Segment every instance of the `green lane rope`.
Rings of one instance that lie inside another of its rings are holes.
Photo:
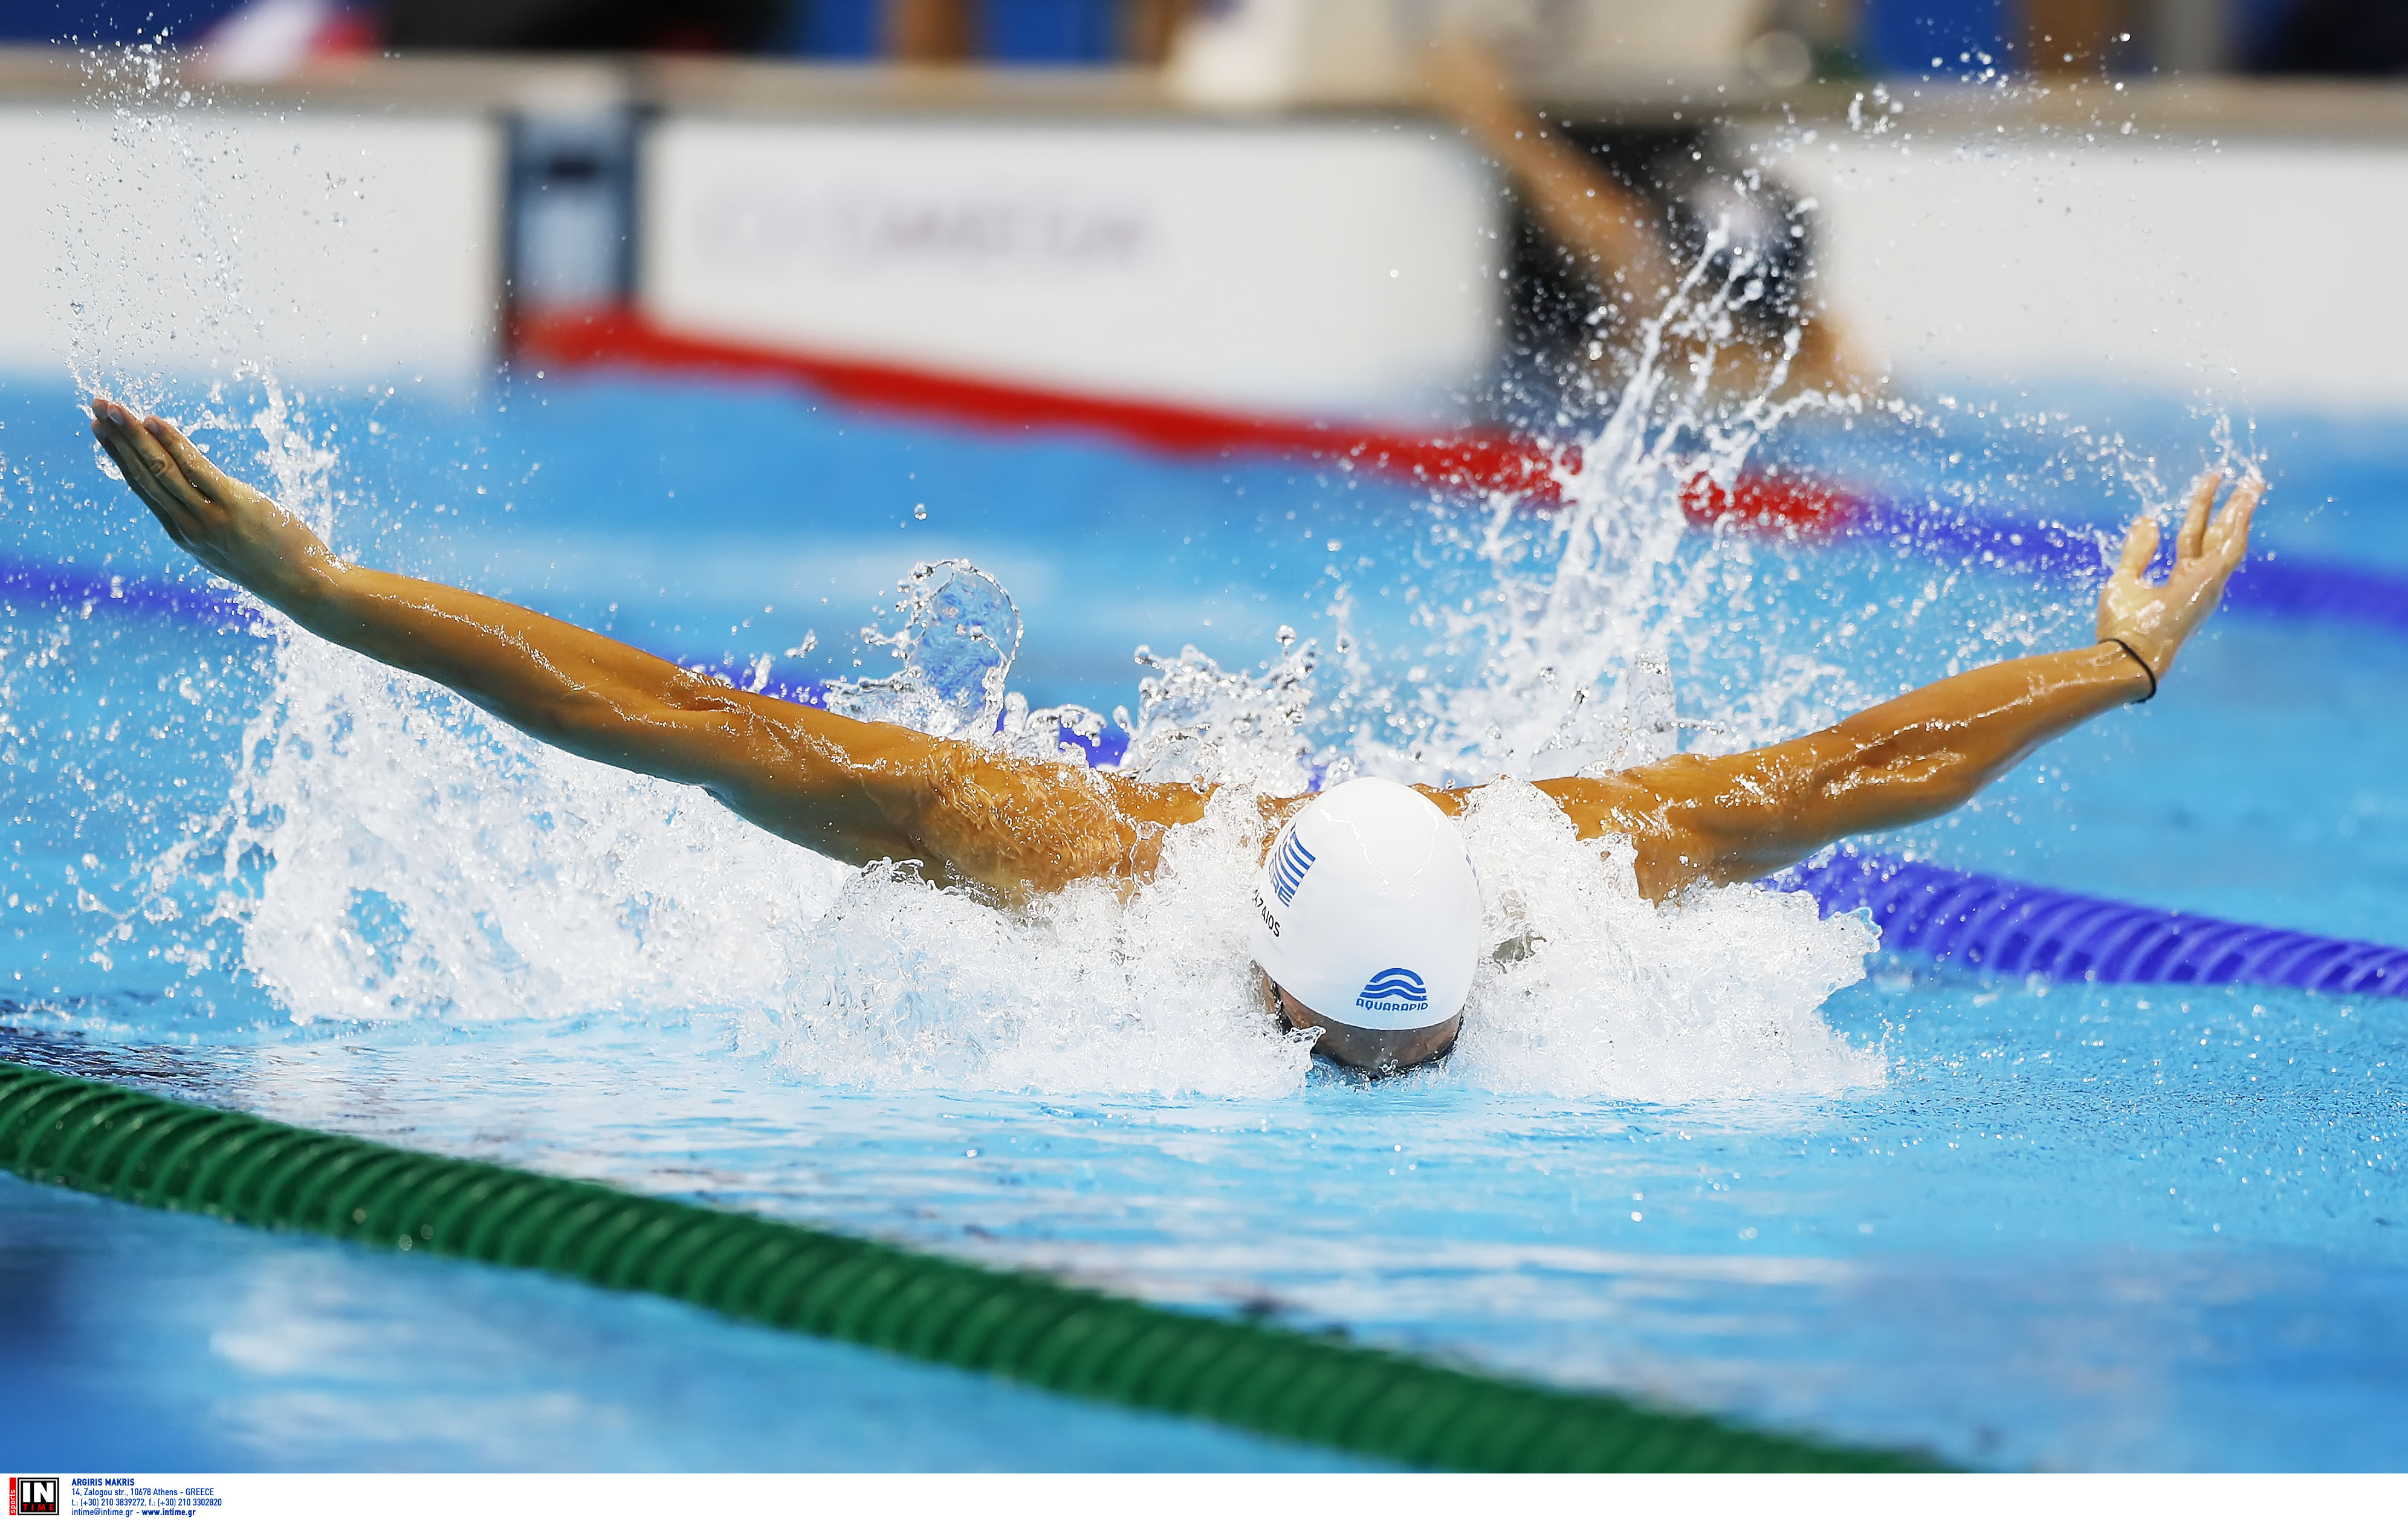
[[[481,1163],[426,1154],[0,1061],[0,1165],[23,1177],[157,1208],[553,1273],[609,1288],[655,1293],[743,1319],[982,1372],[1067,1395],[1214,1422],[1415,1467],[1486,1470],[1902,1470],[1931,1465],[1912,1456],[1746,1429],[1707,1416],[1667,1411],[1612,1395],[1547,1388],[1278,1327],[1176,1312],[1025,1273],[990,1269],[803,1226]]]

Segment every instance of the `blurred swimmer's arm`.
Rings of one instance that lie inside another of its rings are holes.
[[[1695,882],[1742,882],[1783,868],[1843,838],[1920,823],[1961,805],[2048,740],[2114,707],[2146,698],[2169,671],[2182,644],[2218,605],[2227,579],[2244,558],[2251,518],[2265,484],[2254,471],[2236,486],[2221,514],[2213,510],[2222,475],[2202,475],[2192,487],[2173,568],[2162,585],[2145,579],[2159,537],[2154,517],[2144,514],[2130,526],[2118,567],[2100,595],[2097,645],[2001,662],[1933,683],[1797,740],[1721,758],[1682,756],[1598,781],[1571,779],[1539,783],[1570,814],[1584,838],[1612,832],[1634,841],[1641,889],[1659,898]]]
[[[1516,98],[1503,71],[1490,52],[1463,37],[1453,37],[1434,47],[1425,79],[1431,96],[1509,174],[1538,223],[1560,248],[1587,264],[1602,293],[1629,315],[1653,314],[1683,280],[1666,217],[1647,198],[1627,188],[1558,128],[1552,129]],[[1797,351],[1783,358],[1781,336],[1743,323],[1736,334],[1756,363],[1742,363],[1739,352],[1725,355],[1718,383],[1746,389],[1771,383],[1764,366],[1779,361],[1795,381],[1862,391],[1878,390],[1885,363],[1857,332],[1842,326],[1819,300],[1811,299],[1784,323],[1797,327]],[[1675,343],[1686,341],[1676,332],[1666,336]]]
[[[1626,189],[1580,148],[1547,127],[1516,98],[1502,69],[1485,49],[1463,37],[1452,37],[1434,47],[1426,76],[1432,96],[1515,181],[1540,223],[1561,247],[1590,263],[1600,280],[1618,296],[1650,306],[1663,299],[1679,281],[1668,253],[1660,218],[1646,201]]]
[[[1044,807],[1045,768],[1001,762],[896,725],[865,723],[734,689],[587,630],[472,592],[351,565],[337,557],[308,527],[267,497],[222,473],[169,423],[139,419],[104,397],[93,402],[94,433],[172,539],[214,572],[251,591],[312,634],[442,684],[529,735],[592,760],[708,789],[747,820],[812,850],[855,865],[882,859],[923,859],[939,875],[987,881],[996,870],[1025,864],[1041,878],[1112,870],[1120,856],[1098,863],[1078,846],[1095,824],[1067,806]]]

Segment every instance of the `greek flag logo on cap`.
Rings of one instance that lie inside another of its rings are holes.
[[[1376,973],[1367,983],[1356,1001],[1358,1007],[1383,1011],[1415,1011],[1426,1009],[1428,1001],[1425,984],[1419,974],[1410,968],[1391,968]]]
[[[1291,905],[1297,887],[1314,862],[1314,854],[1304,847],[1297,832],[1292,827],[1283,840],[1275,857],[1272,871],[1274,889],[1282,906]]]

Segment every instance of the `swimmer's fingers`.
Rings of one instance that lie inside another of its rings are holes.
[[[2160,531],[2155,516],[2147,511],[2134,519],[2128,531],[2114,581],[2143,583],[2146,570],[2158,547]]]
[[[172,523],[164,513],[163,505],[151,499],[155,487],[149,471],[129,439],[125,438],[114,419],[103,409],[104,403],[95,402],[92,430],[95,438],[114,462],[128,487],[156,514],[162,514],[162,521]]]
[[[2223,471],[2208,471],[2195,478],[2190,487],[2186,516],[2176,542],[2176,560],[2179,565],[2197,558],[2203,552],[2215,496],[2225,479]]]
[[[232,505],[257,494],[226,475],[170,422],[153,416],[145,423],[145,431],[165,449],[194,488],[215,504]]]
[[[2262,474],[2254,467],[2235,487],[2224,509],[2210,529],[2206,550],[2228,573],[2238,566],[2246,556],[2247,542],[2254,512],[2268,487]]]
[[[116,420],[120,436],[138,460],[145,477],[170,505],[182,510],[188,526],[200,520],[210,505],[206,495],[186,476],[158,440],[143,424],[120,409]]]
[[[201,526],[195,513],[197,497],[172,462],[125,409],[101,397],[93,402],[95,435],[116,463],[129,486],[178,540],[184,544]]]
[[[174,509],[165,500],[137,457],[133,454],[130,447],[96,424],[94,431],[117,466],[131,491],[179,548],[190,548],[192,541],[176,517]]]

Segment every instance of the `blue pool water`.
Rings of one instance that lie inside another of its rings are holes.
[[[9,1225],[0,1261],[13,1389],[5,1401],[9,1455],[23,1465],[67,1470],[1335,1470],[1350,1465],[1332,1455],[1179,1421],[1097,1410],[976,1377],[743,1326],[679,1306],[439,1261],[432,1271],[392,1274],[380,1257],[315,1240],[235,1231],[196,1218],[156,1214],[0,1177],[0,1215]]]
[[[252,632],[16,594],[0,634],[10,830],[0,870],[6,1054],[305,1123],[831,1225],[1218,1312],[1247,1311],[1542,1378],[1635,1390],[1751,1419],[2002,1467],[2391,1467],[2408,1404],[2408,1197],[2400,1175],[2401,1005],[2269,991],[1998,982],[1881,956],[1825,998],[1859,941],[1730,900],[1659,919],[1599,896],[1613,932],[1677,985],[1653,1002],[1627,988],[1603,1044],[1560,1023],[1401,1081],[1366,1085],[1303,1064],[1257,1028],[1166,914],[1010,926],[980,908],[841,874],[734,825],[698,798],[540,758],[439,700]],[[473,400],[324,397],[302,409],[346,551],[490,590],[698,661],[772,654],[781,680],[885,673],[857,632],[915,558],[969,557],[1012,590],[1028,629],[1011,683],[1035,702],[1137,707],[1135,645],[1257,667],[1289,624],[1323,652],[1304,742],[1474,780],[1507,767],[1512,712],[1482,704],[1478,616],[1541,581],[1579,615],[1532,662],[1620,629],[1662,649],[1692,745],[1789,732],[1967,661],[2082,638],[2086,593],[2041,578],[1903,560],[1876,546],[1621,538],[1639,570],[1566,593],[1542,531],[1508,512],[1484,555],[1479,512],[1331,471],[1256,462],[1167,463],[1081,438],[996,438],[824,410],[777,389],[553,378]],[[1318,1455],[1060,1402],[548,1282],[239,1232],[0,1184],[0,1256],[33,1367],[1,1399],[63,1451],[148,1466],[1310,1466]],[[1972,869],[2322,933],[2408,943],[2408,640],[2344,623],[2229,617],[2210,630],[2155,702],[2059,742],[1960,816],[1879,842]],[[2177,479],[2200,457],[2205,424],[2173,410],[2127,416],[2115,456],[2057,426],[1943,415],[1908,425],[1799,426],[1763,445],[1885,491],[2087,524],[2128,512],[2134,459]],[[146,519],[96,472],[62,384],[0,388],[7,558],[163,581],[181,575]],[[2408,452],[2376,425],[2306,417],[2259,425],[2277,486],[2261,538],[2283,555],[2408,570]],[[1572,869],[1500,820],[1494,846],[1537,871]],[[237,466],[258,446],[227,428],[209,441]]]

